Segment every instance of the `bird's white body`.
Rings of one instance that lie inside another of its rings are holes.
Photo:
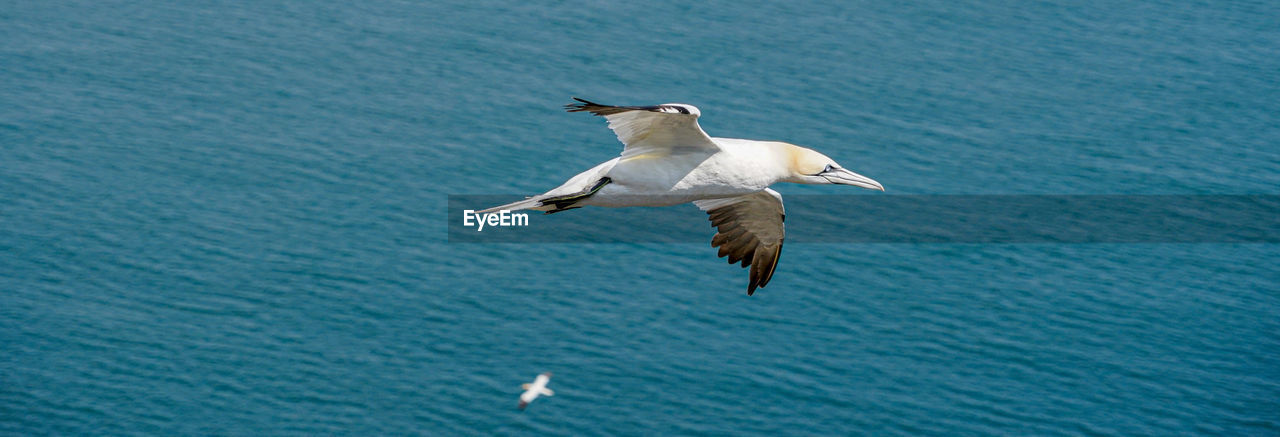
[[[691,105],[674,103],[652,106],[607,106],[576,98],[581,103],[568,105],[570,112],[587,111],[607,119],[610,127],[625,146],[621,155],[576,175],[558,187],[538,196],[481,211],[485,213],[503,210],[533,209],[552,213],[585,206],[621,207],[644,206],[666,206],[692,202],[708,213],[719,232],[711,242],[732,264],[741,260],[744,267],[752,266],[748,294],[768,283],[776,266],[783,239],[783,208],[780,194],[767,188],[777,182],[850,185],[883,190],[878,182],[844,169],[826,156],[809,149],[782,142],[709,137],[696,122],[701,112]]]
[[[778,164],[787,157],[781,143],[725,138],[711,138],[722,150],[709,152],[698,150],[676,151],[658,156],[651,154],[614,158],[575,176],[561,186],[547,192],[550,197],[583,191],[602,177],[608,177],[613,181],[577,205],[585,206],[620,207],[643,206],[669,206],[698,200],[731,197],[758,192],[787,177],[784,166]]]
[[[521,394],[519,404],[519,409],[524,409],[530,403],[536,399],[541,395],[549,396],[553,396],[554,392],[546,387],[550,380],[551,373],[544,373],[537,376],[533,383],[527,383],[522,386],[526,390]]]

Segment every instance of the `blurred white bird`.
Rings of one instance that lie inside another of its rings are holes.
[[[554,391],[545,387],[549,382],[552,373],[549,372],[538,375],[533,383],[526,383],[521,386],[525,391],[521,394],[518,406],[522,411],[530,403],[541,395],[550,396],[554,396]]]
[[[707,213],[718,231],[711,243],[731,264],[741,261],[742,267],[750,267],[747,295],[768,284],[776,268],[784,238],[784,210],[780,194],[767,187],[778,182],[809,184],[837,184],[884,190],[881,183],[843,168],[830,158],[813,150],[786,143],[709,137],[696,122],[701,112],[693,105],[674,103],[651,106],[609,106],[575,98],[580,103],[565,105],[569,112],[585,111],[605,118],[624,146],[621,156],[600,164],[573,177],[560,186],[538,196],[481,211],[485,213],[531,209],[553,213],[586,206],[622,207],[637,206],[666,206],[692,202]]]

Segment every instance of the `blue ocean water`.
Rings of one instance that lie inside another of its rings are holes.
[[[899,194],[1276,194],[1280,176],[1280,6],[1273,2],[722,2],[366,2],[5,2],[0,16],[0,434],[431,434],[959,435],[1280,434],[1280,246],[1268,244],[790,244],[769,287],[746,297],[746,272],[726,264],[705,244],[456,244],[446,239],[449,194],[536,194],[617,153],[620,147],[600,119],[561,111],[571,95],[615,104],[691,103],[702,109],[701,125],[714,136],[781,140],[816,148]],[[556,394],[518,411],[520,384],[547,370]],[[782,186],[782,194],[839,194],[842,187]]]

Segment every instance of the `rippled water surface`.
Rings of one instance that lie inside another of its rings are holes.
[[[745,270],[725,265],[705,243],[449,243],[448,195],[539,193],[620,150],[601,119],[561,111],[571,95],[616,104],[691,103],[702,109],[701,125],[714,136],[783,140],[816,148],[888,187],[885,194],[1277,194],[1280,179],[1280,8],[1273,2],[1039,2],[1003,6],[982,2],[676,2],[573,2],[547,6],[516,2],[15,2],[0,6],[0,434],[81,434],[898,434],[903,435],[1280,434],[1280,247],[1274,244],[858,244],[789,243],[772,283],[748,298]],[[547,370],[556,395],[516,410],[520,384]],[[779,186],[782,194],[842,194],[841,187]],[[573,211],[539,220],[577,220]]]

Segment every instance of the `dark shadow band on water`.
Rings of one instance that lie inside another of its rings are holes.
[[[993,243],[997,244],[1048,243],[1280,243],[1280,195],[856,195],[788,195],[784,198],[786,213],[786,241],[790,243]],[[691,204],[662,207],[612,208],[587,207],[548,215],[538,211],[520,211],[507,215],[507,226],[501,226],[501,217],[492,219],[500,225],[478,226],[476,217],[464,218],[465,210],[478,210],[523,199],[514,195],[450,195],[448,215],[448,242],[453,243],[706,243],[715,232],[704,213]],[[522,219],[514,214],[527,214],[527,225],[513,226]]]

